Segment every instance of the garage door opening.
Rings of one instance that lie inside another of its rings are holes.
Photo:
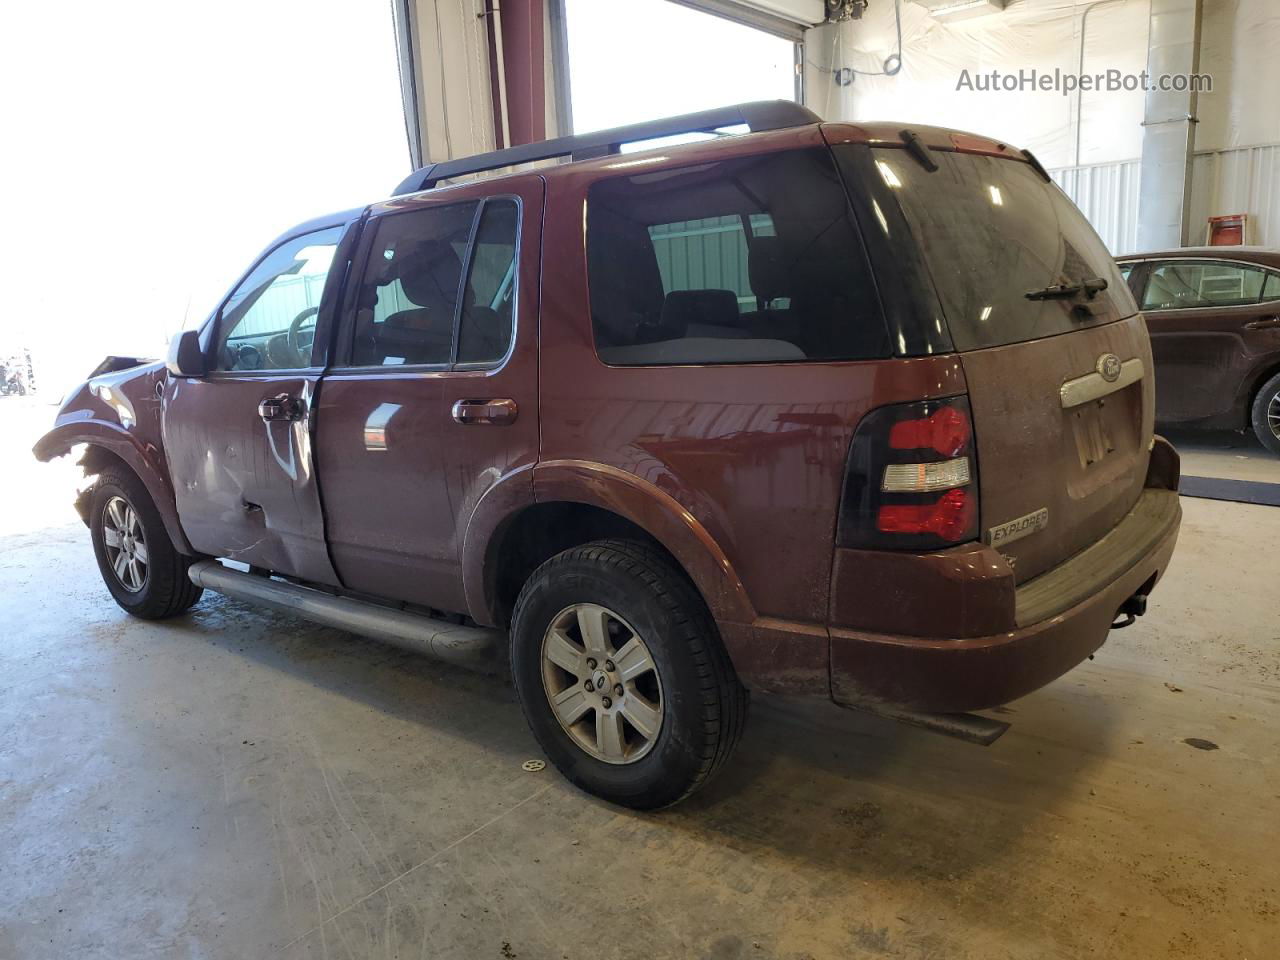
[[[775,99],[797,100],[797,45],[792,40],[663,0],[629,0],[625,3],[601,3],[596,0],[566,0],[570,87],[574,133],[581,133],[747,101]]]

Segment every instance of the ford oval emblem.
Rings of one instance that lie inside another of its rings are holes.
[[[1097,371],[1103,378],[1106,382],[1114,382],[1121,376],[1121,361],[1117,355],[1109,353],[1101,356],[1098,360],[1096,367]]]

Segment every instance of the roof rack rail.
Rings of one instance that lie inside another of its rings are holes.
[[[623,144],[694,132],[706,132],[729,126],[746,125],[752,133],[819,123],[821,118],[800,104],[784,100],[750,102],[600,131],[537,142],[468,157],[429,164],[414,171],[394,189],[393,197],[434,188],[441,180],[520,164],[567,156],[577,161],[619,153]]]

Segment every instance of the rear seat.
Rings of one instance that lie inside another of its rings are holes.
[[[606,363],[625,365],[666,364],[737,363],[804,360],[805,353],[793,344],[778,340],[744,339],[729,339],[721,337],[686,337],[626,346],[598,347],[599,357]]]
[[[663,303],[660,324],[663,331],[683,331],[687,338],[737,339],[749,337],[750,333],[741,326],[737,296],[733,291],[723,289],[678,290],[667,294]]]

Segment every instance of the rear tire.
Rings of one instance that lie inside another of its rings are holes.
[[[1253,430],[1262,444],[1273,453],[1280,455],[1280,372],[1266,382],[1255,397],[1252,407],[1251,416]]]
[[[170,540],[159,513],[141,480],[128,468],[112,466],[104,470],[99,476],[90,499],[90,532],[95,554],[104,582],[119,606],[131,615],[144,619],[162,619],[183,613],[199,600],[203,591],[189,580],[188,571],[193,559],[179,553]]]
[[[511,633],[513,679],[529,726],[549,759],[575,785],[606,800],[636,809],[653,809],[676,803],[704,785],[722,767],[735,748],[744,727],[748,695],[739,682],[703,600],[683,575],[657,550],[635,541],[601,540],[564,551],[541,565],[525,584],[516,603]]]

